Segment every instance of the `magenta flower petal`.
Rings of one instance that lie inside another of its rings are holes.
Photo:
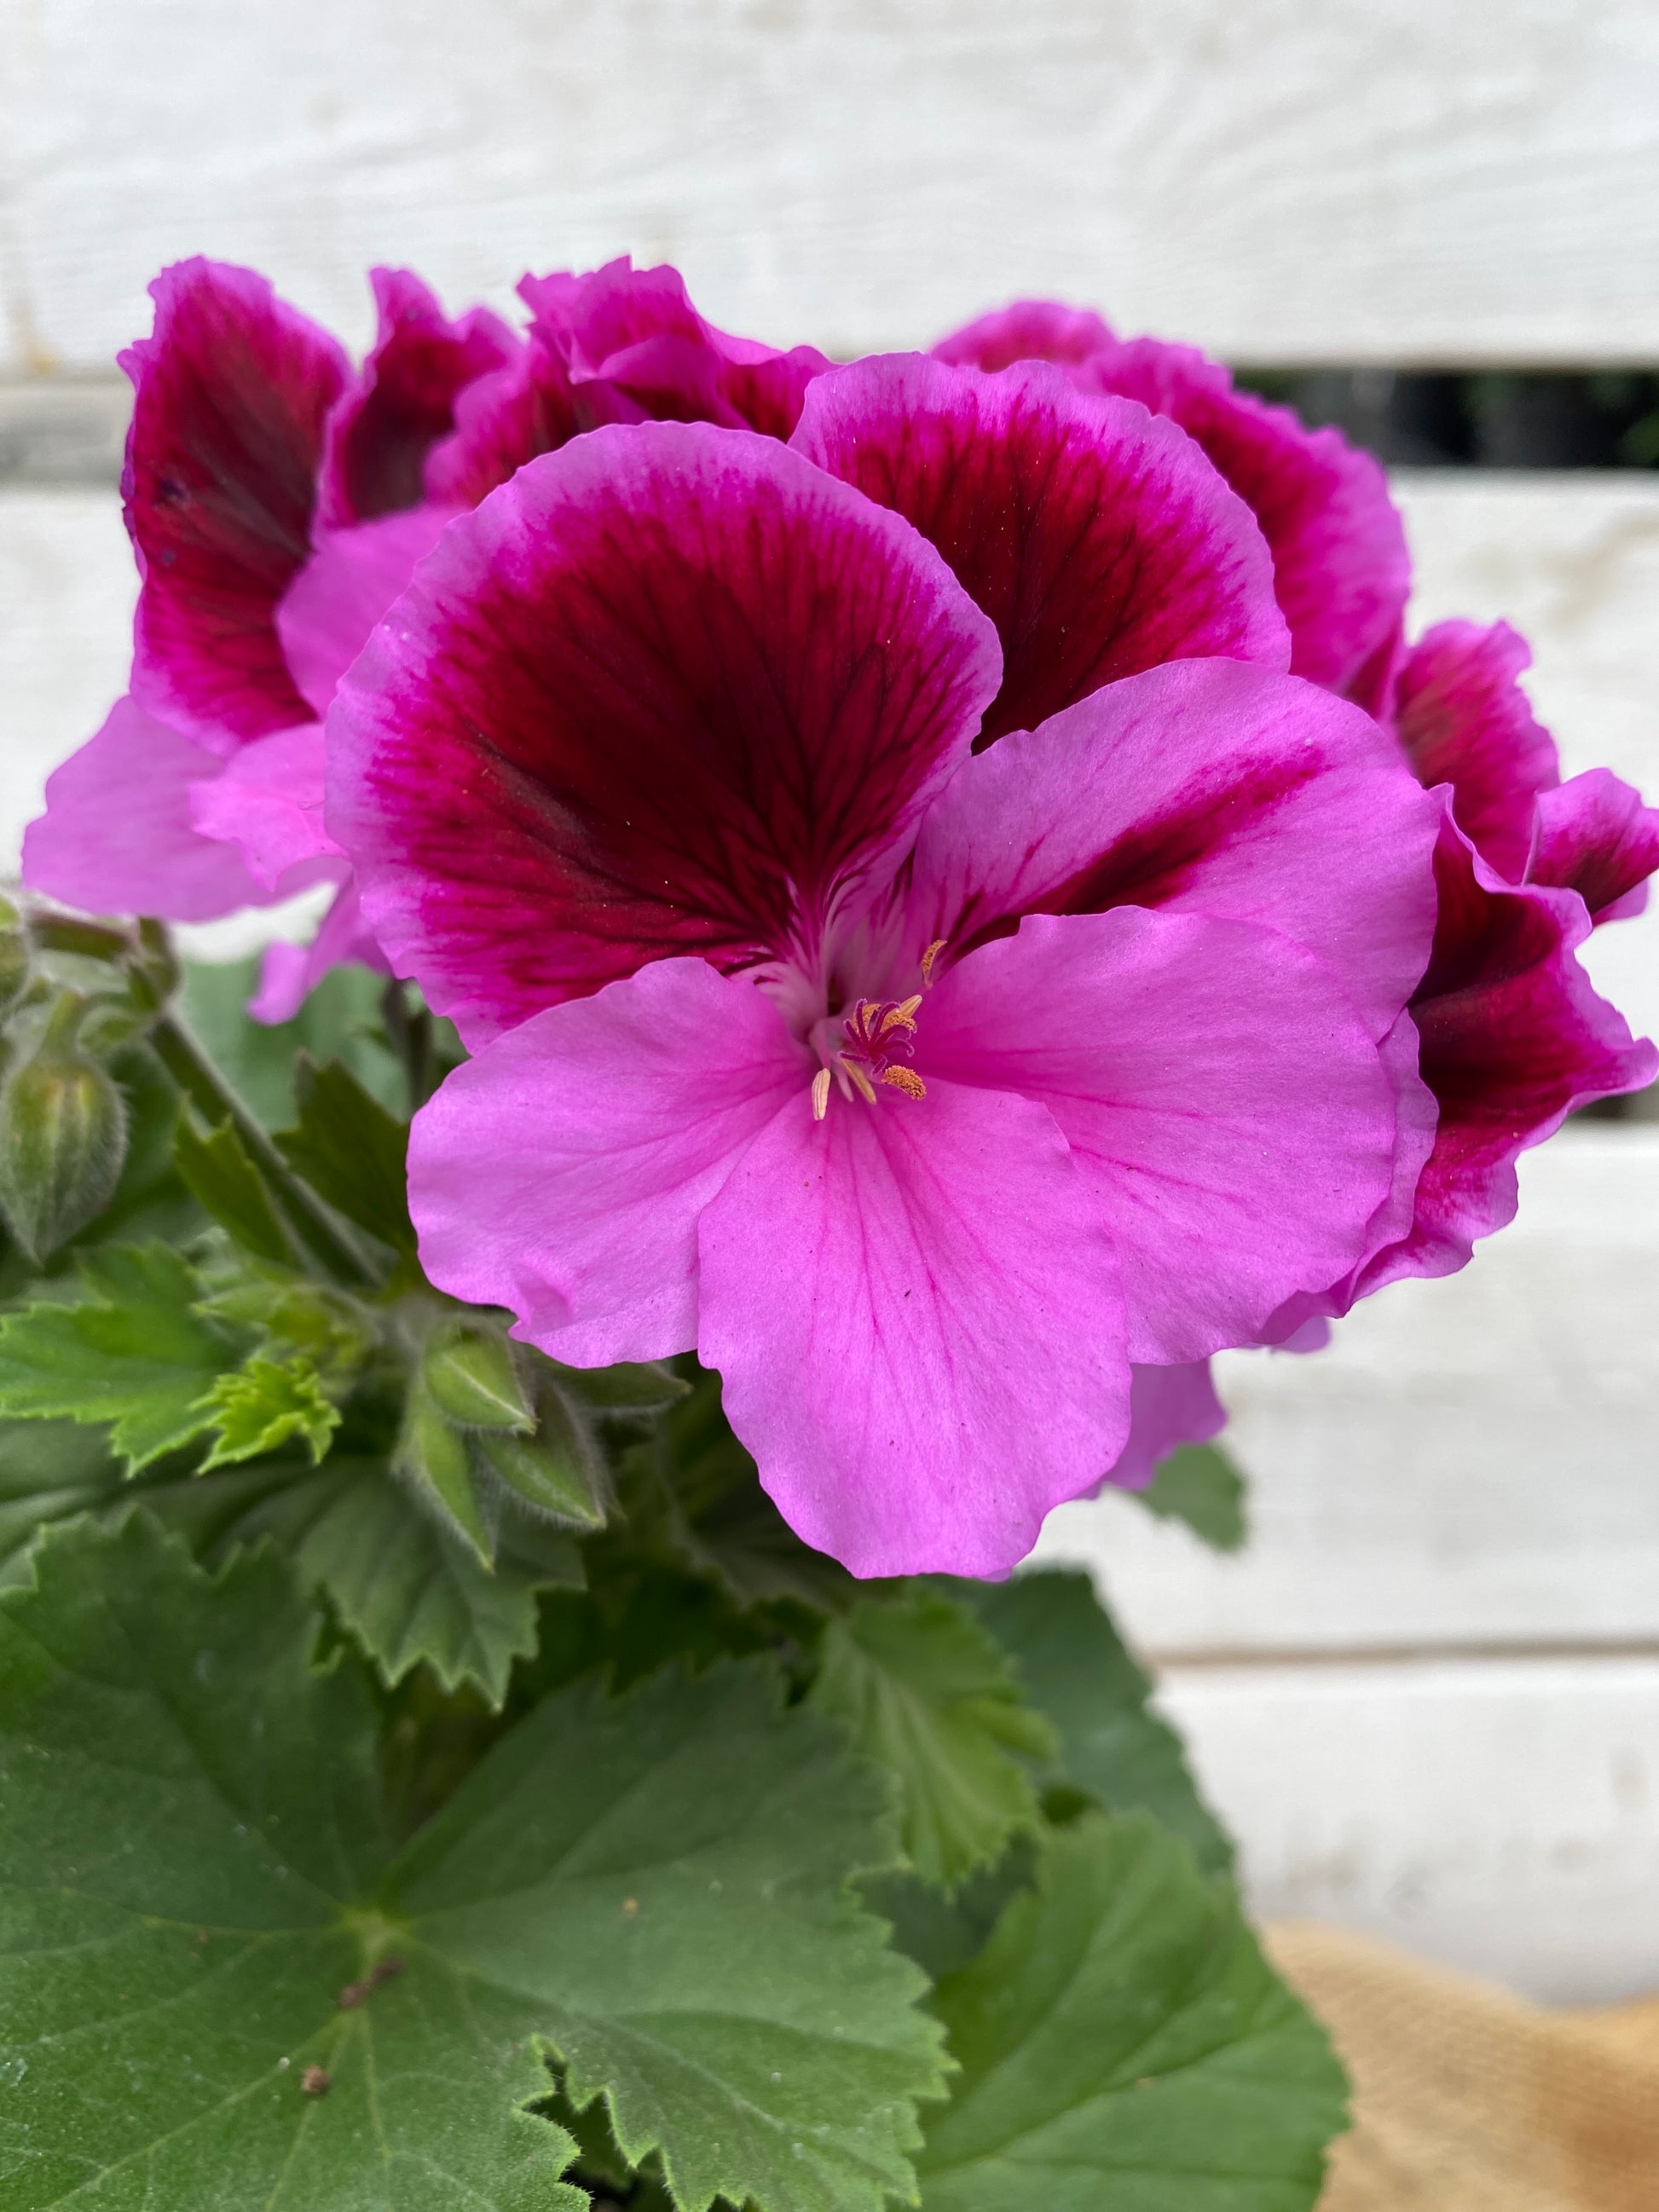
[[[1109,326],[1094,311],[1073,310],[1050,301],[1023,300],[975,319],[932,348],[934,357],[951,364],[995,372],[1022,362],[1040,361],[1070,366],[1081,365],[1118,342]]]
[[[516,1334],[577,1365],[662,1357],[690,1348],[697,1338],[696,1219],[742,1153],[793,1094],[805,1113],[812,1064],[766,995],[748,981],[724,978],[699,959],[658,962],[590,998],[549,1010],[495,1040],[450,1078],[412,1125],[410,1194],[426,1272],[437,1286],[471,1303],[507,1306],[520,1317]]]
[[[1380,1252],[1363,1270],[1354,1294],[1365,1295],[1400,1276],[1449,1274],[1468,1261],[1474,1242],[1508,1223],[1517,1206],[1516,1160],[1521,1152],[1552,1135],[1574,1106],[1643,1086],[1659,1074],[1659,1056],[1651,1042],[1635,1041],[1622,1018],[1595,994],[1574,955],[1591,928],[1583,901],[1573,891],[1504,884],[1448,817],[1435,855],[1440,906],[1432,962],[1411,1006],[1420,1036],[1420,1072],[1439,1107],[1435,1143],[1417,1186],[1413,1225],[1408,1237]]]
[[[423,505],[362,526],[327,533],[284,595],[276,611],[276,628],[293,678],[317,718],[325,717],[339,680],[452,518],[450,510]]]
[[[935,1077],[1014,1092],[1044,1103],[1066,1137],[1114,1236],[1122,1267],[1131,1359],[1157,1364],[1198,1360],[1219,1348],[1249,1342],[1288,1297],[1328,1285],[1359,1261],[1368,1225],[1391,1188],[1395,1137],[1394,1091],[1373,1043],[1333,972],[1288,939],[1249,924],[1123,907],[1106,915],[1028,915],[1016,934],[984,945],[943,974],[920,1015],[915,1065],[931,1089]]]
[[[453,429],[458,397],[477,379],[504,368],[520,349],[520,342],[499,318],[480,307],[452,322],[428,288],[409,270],[377,268],[370,272],[380,324],[376,343],[362,370],[336,403],[327,422],[319,494],[319,523],[327,529],[348,526],[415,507],[424,496],[423,465],[429,450]]]
[[[1533,844],[1535,801],[1560,781],[1556,748],[1547,731],[1536,721],[1518,679],[1532,659],[1526,641],[1504,623],[1486,627],[1455,620],[1432,627],[1402,660],[1393,712],[1399,736],[1419,780],[1426,787],[1451,785],[1455,819],[1491,867],[1509,881],[1520,882],[1526,873]]]
[[[1049,1508],[1097,1485],[1127,1434],[1128,1382],[1115,1257],[1097,1211],[1050,1115],[1030,1100],[940,1082],[920,1103],[888,1095],[872,1109],[836,1100],[816,1123],[804,1089],[745,1152],[700,1222],[700,1357],[721,1372],[726,1413],[760,1467],[761,1480],[797,1534],[864,1577],[934,1571],[982,1577],[1006,1571],[1028,1552]]]
[[[1331,429],[1309,430],[1292,412],[1235,389],[1228,370],[1190,348],[1149,339],[1119,340],[1097,316],[1030,300],[970,324],[933,349],[939,359],[992,370],[1024,360],[1057,363],[1077,389],[1132,398],[1181,425],[1255,513],[1272,551],[1276,595],[1293,636],[1291,671],[1376,710],[1409,587],[1409,559],[1402,525],[1378,465]]]
[[[424,489],[428,500],[456,508],[471,508],[532,459],[559,448],[586,426],[578,422],[569,376],[563,364],[532,335],[507,366],[477,380],[458,396],[453,432],[429,449],[424,465]]]
[[[1206,1443],[1226,1425],[1227,1415],[1214,1390],[1208,1360],[1163,1366],[1133,1365],[1131,1370],[1131,1422],[1129,1437],[1101,1486],[1134,1490],[1146,1487],[1160,1462],[1182,1444]]]
[[[1367,685],[1368,665],[1387,646],[1403,614],[1410,586],[1410,562],[1402,525],[1379,464],[1332,428],[1310,429],[1290,410],[1235,389],[1227,370],[1191,349],[1142,338],[1123,343],[1096,357],[1088,373],[1091,387],[1136,399],[1186,429],[1255,515],[1273,554],[1275,592],[1294,641],[1291,672],[1340,693],[1356,695]]]
[[[913,355],[868,360],[821,377],[811,386],[793,444],[820,465],[914,523],[939,549],[972,598],[995,622],[1006,659],[1003,687],[986,719],[984,741],[1038,722],[1110,682],[1172,659],[1220,654],[1284,668],[1289,643],[1273,597],[1271,562],[1249,514],[1185,436],[1128,403],[1079,396],[1057,370],[1031,365],[993,377]]]
[[[192,794],[224,767],[221,758],[175,728],[149,715],[131,698],[121,699],[99,731],[47,779],[46,811],[24,831],[22,878],[29,888],[87,911],[139,914],[189,921],[208,921],[264,901],[270,895],[253,880],[235,847],[201,833],[192,817]]]
[[[589,274],[526,277],[518,289],[534,315],[533,335],[567,368],[579,428],[654,420],[704,422],[787,439],[798,421],[805,389],[830,363],[813,348],[800,346],[787,353],[719,331],[696,311],[678,272],[667,265],[637,271],[625,257]]]
[[[1010,928],[1024,912],[1085,912],[1130,904],[1194,911],[1261,924],[1299,940],[1331,965],[1378,1039],[1391,1027],[1427,963],[1435,905],[1431,863],[1442,806],[1416,786],[1391,739],[1358,709],[1304,683],[1230,661],[1176,663],[1110,686],[1030,733],[1015,733],[971,762],[928,814],[920,836],[911,890],[926,939],[945,939],[954,957]]]
[[[850,877],[894,860],[921,813],[966,753],[1000,670],[994,635],[933,550],[906,525],[772,441],[693,425],[653,424],[596,432],[529,465],[471,515],[456,520],[341,687],[330,718],[330,827],[360,870],[367,916],[398,971],[410,973],[473,1041],[670,953],[695,952],[731,967],[778,956],[821,921]]]
[[[308,946],[280,942],[268,947],[263,960],[259,988],[246,1009],[254,1018],[268,1024],[291,1020],[313,989],[334,966],[350,962],[386,973],[386,963],[373,936],[362,923],[358,891],[354,880],[344,880]]]
[[[1639,793],[1603,768],[1583,773],[1560,787],[1541,792],[1537,801],[1537,835],[1528,880],[1575,890],[1583,899],[1595,923],[1632,916],[1645,908],[1648,878],[1659,867],[1659,811],[1645,806]]]
[[[133,692],[140,705],[218,751],[305,720],[307,713],[288,669],[274,622],[277,603],[310,552],[310,532],[325,417],[346,377],[345,359],[331,337],[277,299],[266,281],[247,270],[198,259],[171,267],[150,288],[156,304],[155,333],[121,356],[136,389],[124,489],[127,517],[144,578],[137,618]]]
[[[323,827],[325,732],[313,721],[245,745],[228,763],[214,763],[216,774],[192,787],[190,811],[193,825],[204,835],[237,846],[259,891],[268,897],[283,897],[339,872],[340,852]]]

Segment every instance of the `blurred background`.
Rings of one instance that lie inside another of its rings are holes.
[[[114,352],[149,324],[144,283],[162,263],[194,252],[251,263],[360,349],[369,334],[368,263],[415,265],[454,308],[480,296],[506,308],[518,275],[632,255],[679,264],[702,310],[728,329],[841,355],[922,345],[978,310],[1028,293],[1098,306],[1118,329],[1194,341],[1389,461],[1418,563],[1414,628],[1452,613],[1512,621],[1534,646],[1534,698],[1571,772],[1601,763],[1659,794],[1659,6],[1652,0],[0,0],[0,871],[9,870],[47,769],[92,731],[124,683],[135,583],[115,491],[126,408]],[[1652,1097],[1577,1122],[1523,1164],[1521,1220],[1450,1281],[1401,1285],[1352,1316],[1318,1359],[1237,1354],[1221,1363],[1235,1453],[1252,1477],[1254,1544],[1224,1560],[1115,1498],[1054,1516],[1043,1550],[1092,1565],[1234,1829],[1257,1908],[1346,1922],[1550,1999],[1589,2001],[1659,1988],[1659,1125]],[[1659,1029],[1659,915],[1598,934],[1594,972],[1639,1030]]]

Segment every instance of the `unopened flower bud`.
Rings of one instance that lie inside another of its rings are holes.
[[[393,1463],[424,1500],[465,1536],[485,1565],[492,1564],[495,1532],[475,1483],[466,1439],[416,1379],[410,1395]]]
[[[80,1048],[77,1032],[86,1003],[75,994],[64,994],[54,1009],[34,1055],[11,1072],[0,1089],[0,1202],[16,1239],[32,1257],[41,1261],[106,1207],[119,1181],[127,1146],[127,1115],[122,1092],[104,1069]]]
[[[422,1364],[422,1376],[433,1399],[451,1420],[471,1428],[524,1431],[534,1426],[534,1417],[505,1339],[495,1330],[461,1326],[445,1332],[428,1346]]]
[[[19,911],[13,902],[0,896],[0,1019],[9,1015],[21,1000],[28,982],[30,972],[30,943]]]

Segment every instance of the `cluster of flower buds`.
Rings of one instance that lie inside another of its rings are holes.
[[[1576,956],[1591,929],[1636,910],[1659,858],[1659,815],[1605,770],[1565,781],[1519,684],[1527,651],[1509,629],[1452,623],[1408,640],[1409,562],[1401,524],[1371,459],[1252,396],[1204,357],[1041,302],[991,315],[923,353],[837,364],[715,330],[669,269],[526,279],[526,328],[478,309],[456,320],[407,272],[375,272],[380,334],[362,367],[249,271],[192,261],[158,278],[155,334],[135,347],[126,511],[142,572],[131,694],[53,781],[25,853],[27,879],[67,902],[196,920],[329,881],[335,899],[312,945],[272,954],[254,1011],[284,1016],[331,963],[362,959],[415,981],[471,1052],[414,1121],[409,1191],[426,1276],[454,1300],[509,1311],[519,1339],[573,1371],[696,1352],[722,1376],[728,1417],[793,1528],[860,1574],[1005,1571],[1058,1501],[1147,1476],[1159,1454],[1219,1423],[1206,1361],[1224,1346],[1314,1344],[1354,1300],[1401,1276],[1448,1273],[1516,1208],[1515,1158],[1583,1102],[1650,1082],[1659,1060],[1592,988]],[[422,1345],[398,1463],[483,1550],[501,1492],[580,1523],[592,1498],[583,1428],[493,1331],[462,1326]],[[63,1186],[25,1234],[58,1235],[118,1158],[118,1118],[64,1014],[12,1112],[57,1117]]]

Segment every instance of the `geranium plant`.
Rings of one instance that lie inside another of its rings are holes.
[[[250,272],[195,261],[158,279],[155,335],[137,345],[125,507],[142,575],[131,693],[52,781],[0,938],[4,1322],[0,1322],[0,2209],[668,2206],[789,2212],[1310,2208],[1344,2108],[1340,2068],[1242,1917],[1229,1845],[1084,1577],[1020,1569],[1051,1506],[1110,1486],[1230,1545],[1242,1528],[1207,1361],[1228,1346],[1314,1348],[1354,1301],[1405,1275],[1449,1273],[1515,1211],[1515,1158],[1582,1102],[1648,1083],[1656,1067],[1576,960],[1590,928],[1633,910],[1659,858],[1659,817],[1605,771],[1561,782],[1511,632],[1449,623],[1407,644],[1405,539],[1373,463],[1241,391],[1201,356],[1028,303],[917,355],[836,365],[716,331],[667,270],[526,280],[526,330],[479,310],[453,322],[412,276],[377,271],[380,337],[362,368]],[[331,884],[312,943],[273,947],[260,974],[181,967],[166,929]]]

